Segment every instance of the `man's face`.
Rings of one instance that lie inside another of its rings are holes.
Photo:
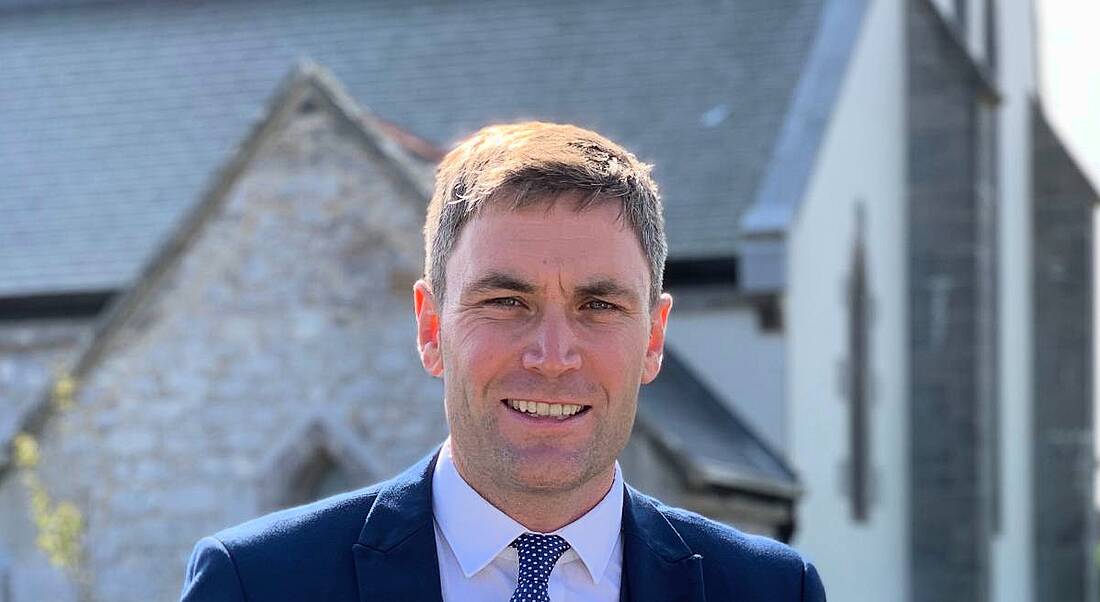
[[[651,382],[659,370],[670,297],[664,294],[654,308],[648,305],[649,273],[645,256],[633,231],[618,220],[618,202],[600,202],[581,212],[574,210],[575,197],[566,195],[550,205],[540,204],[514,212],[487,206],[465,226],[447,264],[445,301],[440,307],[423,282],[417,284],[415,294],[421,354],[427,371],[444,379],[446,410],[456,464],[468,479],[499,491],[566,492],[610,475],[614,461],[625,446],[634,422],[639,384]]]

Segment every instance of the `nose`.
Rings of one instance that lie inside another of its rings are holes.
[[[538,373],[548,378],[555,378],[569,371],[579,369],[581,365],[581,355],[578,348],[578,341],[566,317],[559,311],[552,310],[543,314],[534,330],[531,342],[525,347],[522,359],[524,368]]]

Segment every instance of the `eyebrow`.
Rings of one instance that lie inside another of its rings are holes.
[[[496,271],[492,271],[482,276],[464,288],[463,293],[467,295],[476,295],[492,291],[509,290],[527,294],[533,294],[537,289],[534,285],[512,274]]]
[[[601,278],[588,283],[577,288],[577,294],[580,296],[586,296],[620,298],[632,303],[636,304],[640,302],[640,298],[636,292],[614,280],[610,278]]]
[[[502,290],[513,291],[525,294],[533,294],[538,291],[538,287],[520,277],[510,273],[498,271],[491,271],[471,283],[463,289],[463,294],[473,296]],[[574,295],[580,297],[602,297],[623,299],[630,303],[636,304],[640,303],[640,297],[636,292],[611,278],[599,278],[579,286],[574,291]]]

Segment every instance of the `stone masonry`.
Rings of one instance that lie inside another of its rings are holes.
[[[8,322],[0,322],[0,437],[7,438],[15,427],[20,415],[43,394],[47,385],[63,371],[83,339],[92,333],[92,319],[57,319],[15,320]]]
[[[1093,437],[1093,365],[1092,220],[1097,197],[1090,185],[1049,126],[1038,106],[1032,111],[1033,175],[1032,217],[1034,270],[1034,436],[1033,452],[1035,543],[1035,600],[1095,600],[1096,567],[1093,548],[1097,540],[1092,493],[1095,467]]]
[[[270,484],[285,481],[285,465],[270,461],[299,443],[291,435],[318,431],[310,425],[328,424],[353,434],[358,445],[342,450],[354,456],[363,484],[389,476],[415,460],[445,435],[439,383],[424,375],[415,352],[409,303],[411,286],[422,265],[419,237],[424,202],[393,175],[393,166],[347,131],[348,125],[307,97],[280,123],[268,124],[254,156],[222,198],[216,200],[180,255],[142,285],[132,312],[101,337],[105,345],[80,377],[76,408],[53,419],[41,436],[43,478],[56,498],[72,500],[86,512],[85,569],[90,577],[83,595],[96,600],[165,600],[177,597],[188,552],[197,538],[266,511],[264,499],[278,499]]]
[[[84,340],[91,334],[92,324],[90,319],[38,319],[34,320],[16,320],[0,323],[0,438],[6,442],[19,429],[21,419],[48,391],[49,385],[66,369]],[[72,594],[72,588],[50,565],[34,545],[35,534],[28,518],[26,492],[19,478],[0,479],[0,549],[0,602],[31,599],[64,599]],[[7,454],[9,450],[5,447],[0,453]],[[12,546],[19,541],[25,545]]]
[[[976,194],[977,103],[981,92],[966,55],[930,1],[908,0],[908,52],[909,214],[910,460],[911,601],[916,602],[984,602],[988,595],[989,534],[986,453],[989,445],[979,382],[982,349],[979,325],[979,206]]]

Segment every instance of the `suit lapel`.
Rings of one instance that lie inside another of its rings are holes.
[[[623,515],[623,574],[620,600],[632,602],[705,602],[702,571],[702,556],[693,553],[675,529],[650,500],[627,485]]]
[[[366,520],[358,541],[353,547],[360,601],[401,600],[407,602],[438,602],[442,600],[432,509],[431,488],[432,475],[438,450],[383,486]]]
[[[406,602],[440,602],[442,598],[432,510],[431,479],[439,449],[382,487],[366,520],[358,541],[353,547],[360,601],[399,600]],[[705,602],[700,554],[693,553],[674,528],[650,500],[629,486],[625,486],[622,532],[623,538],[623,572],[620,599],[632,602]]]

